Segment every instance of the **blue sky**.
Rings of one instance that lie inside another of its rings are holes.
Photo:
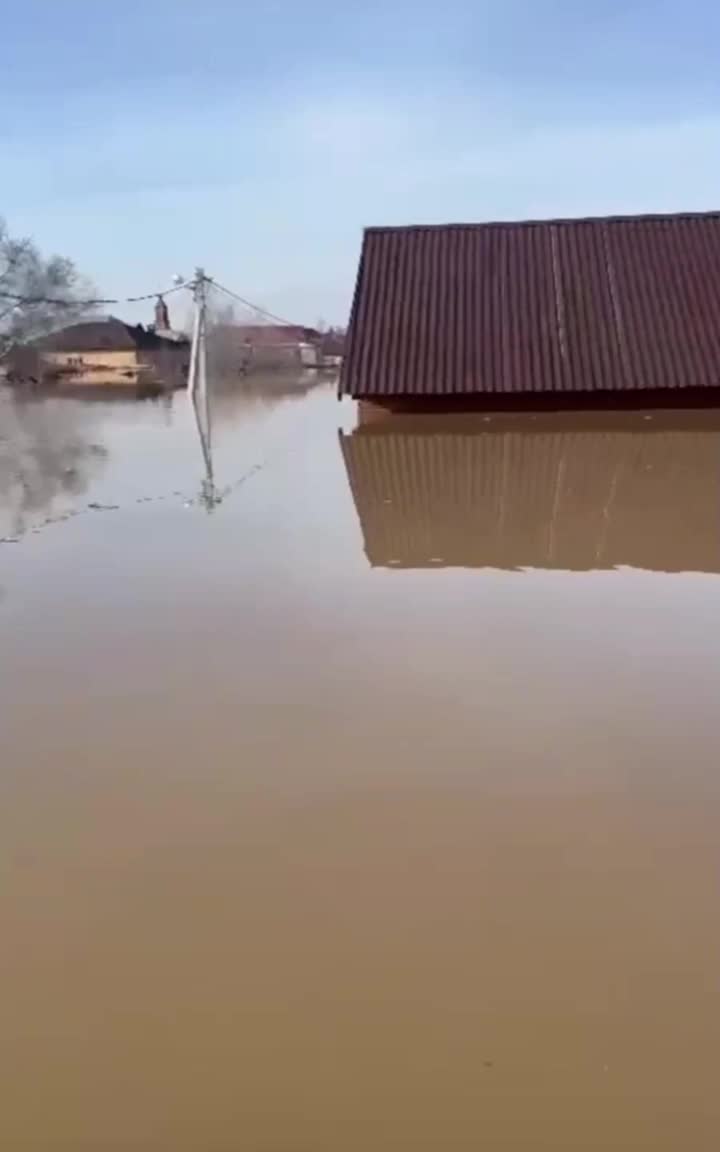
[[[26,0],[3,6],[0,82],[0,211],[14,233],[32,234],[44,249],[71,256],[105,294],[128,295],[160,287],[200,263],[221,281],[293,320],[343,322],[347,316],[364,225],[720,207],[720,6],[708,0],[605,0],[591,5],[573,0],[445,0],[444,4],[386,0],[344,5],[326,0],[194,0]]]

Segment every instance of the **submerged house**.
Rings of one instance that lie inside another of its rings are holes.
[[[155,308],[155,323],[145,328],[142,324],[130,325],[112,316],[73,324],[35,342],[34,349],[40,359],[42,374],[51,380],[75,384],[130,384],[147,383],[169,388],[182,386],[186,377],[189,358],[189,342],[186,336],[171,328],[167,306],[160,297]]]
[[[320,333],[314,329],[295,325],[276,323],[243,324],[222,322],[211,325],[209,337],[209,356],[211,364],[221,378],[231,379],[254,371],[269,372],[295,372],[305,367],[312,368],[318,367],[321,361],[319,350]]]
[[[379,408],[406,410],[488,407],[553,407],[673,401],[683,404],[693,397],[720,402],[720,213],[369,229],[365,232],[339,392]]]
[[[338,368],[342,365],[345,349],[345,331],[340,328],[332,327],[321,334],[319,344],[322,366],[329,369]]]

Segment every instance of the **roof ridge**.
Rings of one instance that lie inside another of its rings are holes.
[[[412,232],[466,230],[476,230],[492,228],[511,228],[562,225],[566,226],[598,223],[632,223],[689,220],[697,219],[704,220],[720,218],[720,208],[701,211],[685,211],[658,213],[599,215],[498,220],[396,225],[371,225],[364,228],[364,233]]]

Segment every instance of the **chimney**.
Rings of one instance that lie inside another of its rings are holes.
[[[169,314],[167,306],[162,296],[159,295],[154,309],[155,319],[155,332],[169,331],[170,327]]]

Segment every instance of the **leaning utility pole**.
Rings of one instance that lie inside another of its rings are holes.
[[[200,374],[205,376],[204,382],[206,387],[206,360],[205,354],[206,328],[206,277],[202,268],[197,268],[193,286],[194,308],[194,320],[190,363],[188,377],[188,392],[193,399],[196,395],[198,384],[198,368],[200,364]]]
[[[205,489],[209,499],[213,499],[214,489],[211,443],[211,414],[207,375],[207,286],[208,280],[202,268],[197,268],[193,287],[195,308],[190,363],[188,377],[188,391],[194,410],[200,435],[206,469]]]

